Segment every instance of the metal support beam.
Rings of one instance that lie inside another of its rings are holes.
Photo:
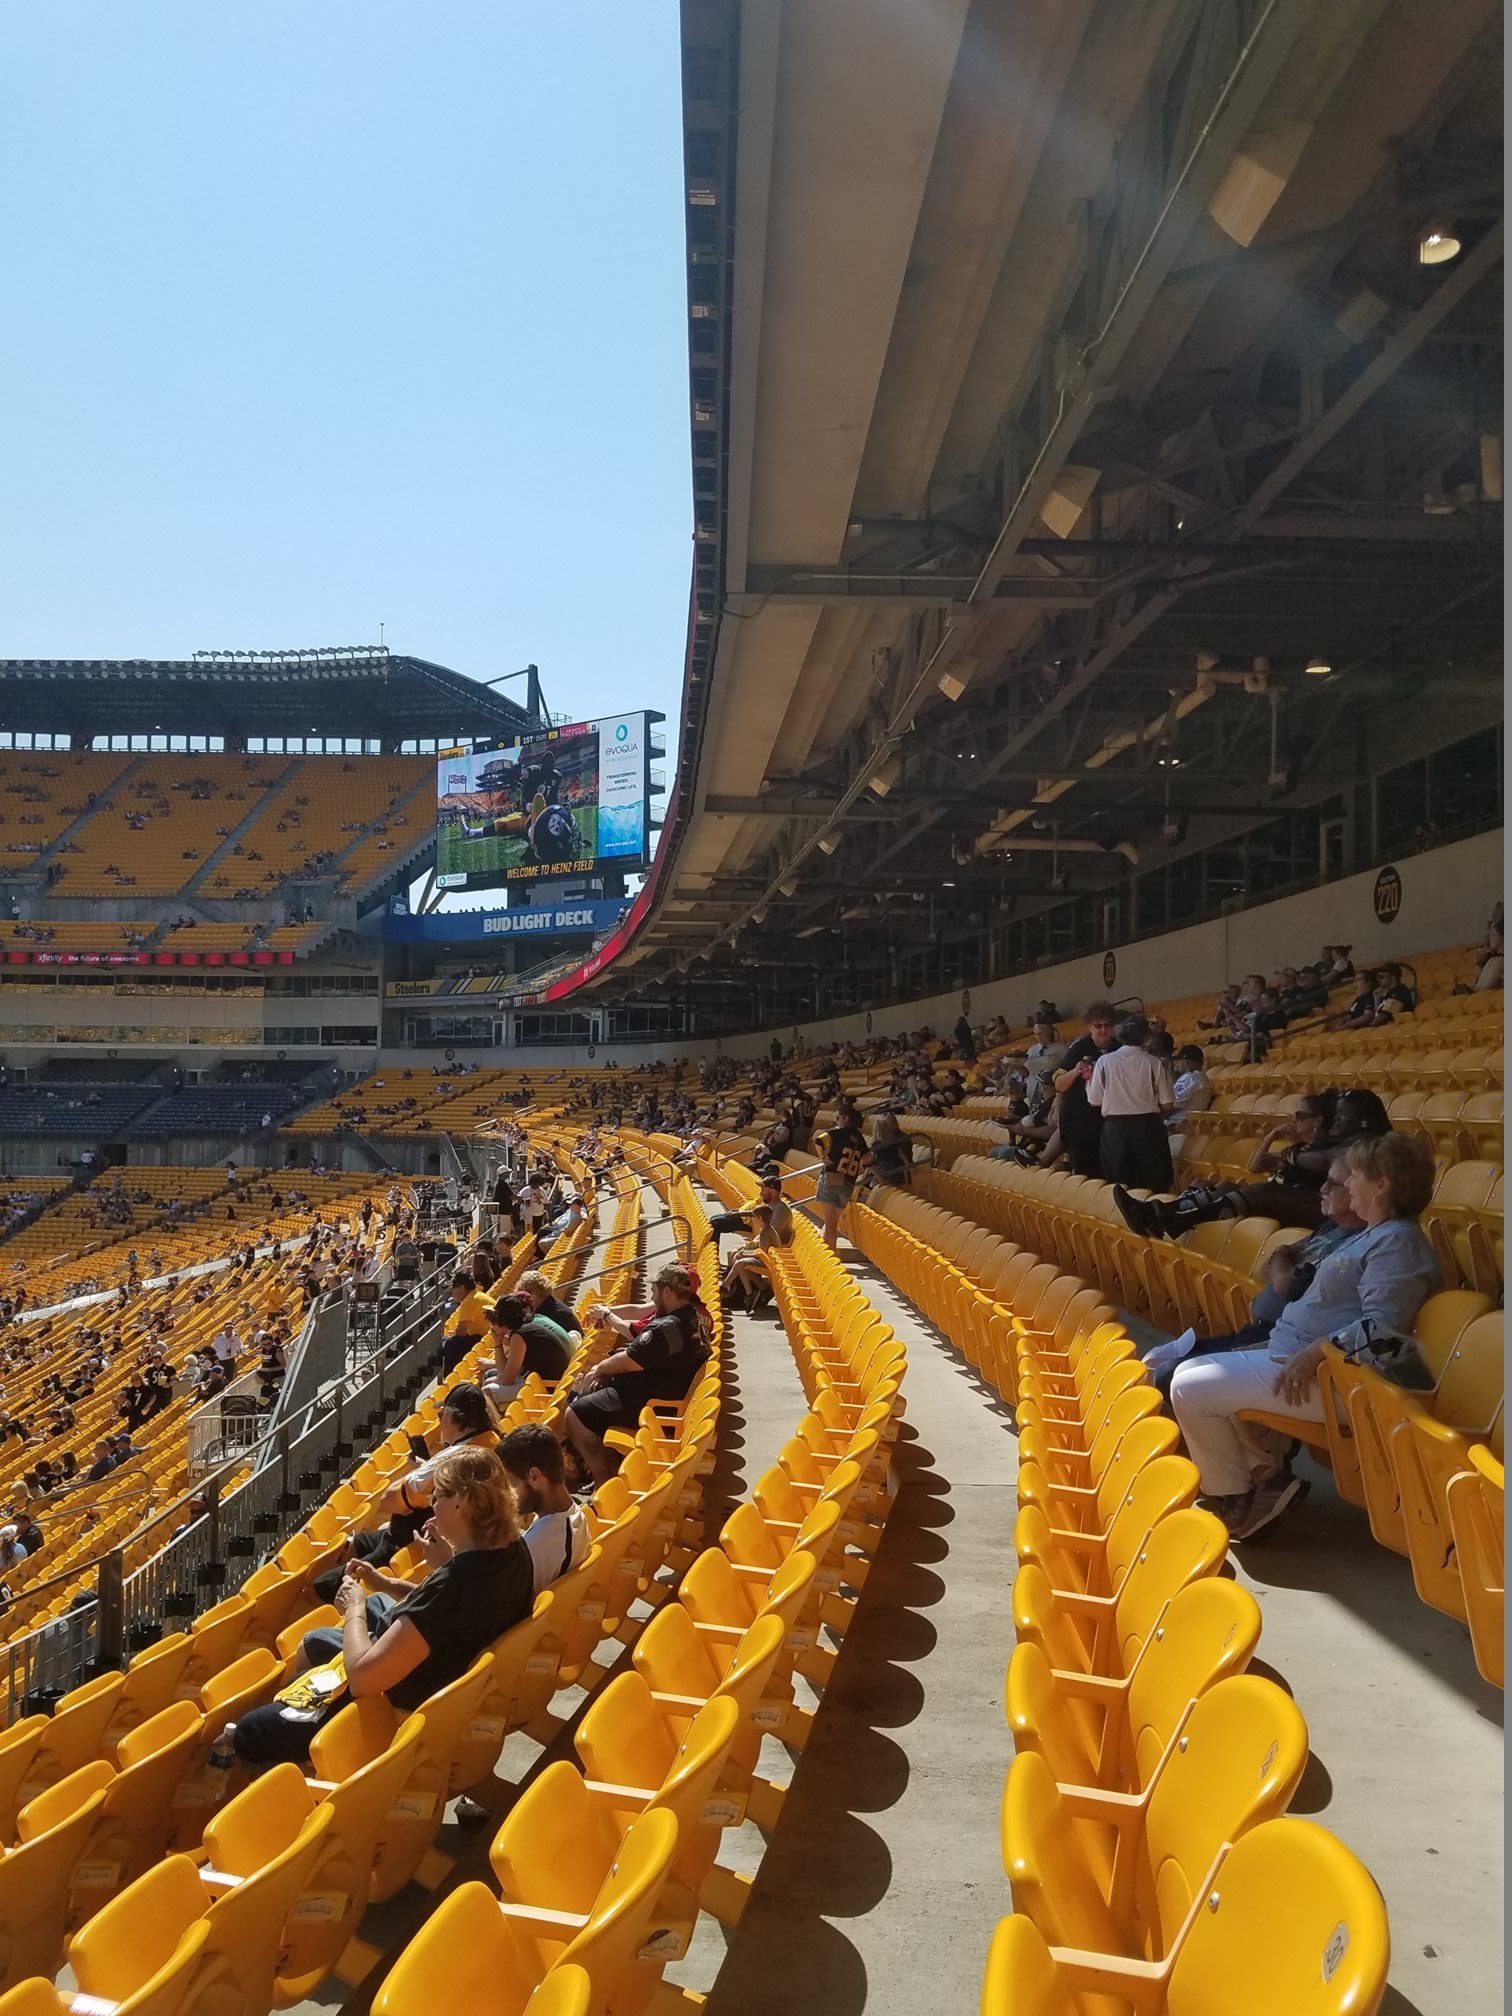
[[[1381,349],[1338,398],[1303,435],[1269,475],[1256,485],[1231,523],[1235,536],[1253,528],[1276,500],[1421,345],[1461,300],[1502,261],[1504,228],[1499,218],[1481,239],[1454,267],[1419,309]]]

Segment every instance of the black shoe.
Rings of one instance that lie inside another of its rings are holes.
[[[1141,1237],[1160,1238],[1165,1235],[1157,1207],[1147,1201],[1134,1199],[1122,1186],[1116,1184],[1111,1187],[1114,1202],[1129,1229]]]

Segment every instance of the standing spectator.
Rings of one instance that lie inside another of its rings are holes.
[[[815,1137],[824,1161],[815,1196],[821,1210],[824,1242],[833,1251],[837,1249],[839,1218],[851,1200],[858,1179],[871,1158],[864,1136],[854,1115],[855,1109],[842,1100],[837,1109],[837,1120],[828,1128],[820,1131]]]
[[[1172,1184],[1172,1163],[1165,1119],[1172,1109],[1172,1087],[1163,1062],[1144,1047],[1151,1033],[1143,1016],[1129,1016],[1116,1028],[1117,1044],[1097,1059],[1086,1087],[1089,1106],[1101,1112],[1100,1156],[1102,1172],[1107,1181],[1163,1192]]]
[[[1117,1047],[1115,1009],[1108,1001],[1094,1001],[1086,1011],[1087,1032],[1070,1046],[1052,1082],[1059,1097],[1057,1127],[1073,1173],[1090,1177],[1102,1176],[1101,1135],[1103,1122],[1101,1112],[1089,1103],[1088,1089],[1097,1061]]]
[[[967,1064],[976,1062],[977,1052],[975,1038],[968,1018],[964,1011],[956,1021],[953,1032],[957,1057]]]

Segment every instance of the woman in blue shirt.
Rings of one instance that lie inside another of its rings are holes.
[[[1432,1155],[1424,1144],[1398,1132],[1358,1139],[1344,1152],[1350,1208],[1364,1226],[1322,1260],[1308,1290],[1279,1313],[1263,1350],[1226,1352],[1189,1359],[1176,1368],[1170,1401],[1207,1496],[1235,1539],[1252,1537],[1279,1518],[1308,1488],[1277,1459],[1273,1434],[1237,1416],[1246,1407],[1314,1422],[1323,1419],[1316,1370],[1328,1340],[1369,1359],[1372,1339],[1410,1335],[1418,1310],[1438,1281],[1438,1263],[1417,1219],[1431,1198],[1435,1177]]]

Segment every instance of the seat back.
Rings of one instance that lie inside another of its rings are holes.
[[[72,1873],[102,1812],[107,1787],[114,1775],[109,1764],[98,1759],[42,1793],[18,1814],[19,1845],[0,1859],[0,1988],[7,1988],[31,1974],[52,1979],[61,1963]]]
[[[1221,1846],[1260,1822],[1284,1811],[1309,1756],[1306,1724],[1294,1701],[1271,1681],[1244,1674],[1221,1681],[1198,1699],[1185,1724],[1182,1743],[1172,1752],[1151,1793],[1146,1824],[1147,1870],[1154,1918],[1164,1940],[1182,1923]]]
[[[590,2008],[605,2008],[631,1969],[643,1967],[654,1977],[660,1973],[660,1963],[637,1960],[677,1848],[677,1822],[668,1810],[652,1810],[637,1817],[626,1832],[590,1914],[588,1925],[572,1939],[560,1956],[560,1965],[581,1968],[590,1980]]]
[[[247,2014],[271,2007],[285,1925],[304,1888],[334,1818],[329,1805],[314,1805],[295,1831],[274,1854],[211,1904],[204,1964],[206,1975],[235,1986]],[[280,1765],[264,1775],[241,1799],[288,1771],[304,1787],[296,1767]],[[261,1831],[264,1815],[259,1813],[248,1825],[245,1840],[255,1839]],[[296,1810],[294,1800],[281,1787],[279,1803],[290,1813]],[[211,1826],[228,1821],[236,1801]],[[214,2007],[207,1984],[201,1988],[207,2007]]]
[[[1191,1702],[1217,1682],[1246,1668],[1261,1634],[1261,1610],[1253,1595],[1239,1584],[1213,1576],[1190,1584],[1172,1596],[1131,1672],[1127,1706],[1133,1785],[1143,1787],[1148,1781]]]
[[[1273,2016],[1278,2010],[1306,2010],[1309,2016],[1370,2016],[1384,1996],[1391,1953],[1385,1904],[1369,1873],[1354,1855],[1320,1825],[1285,1816],[1254,1827],[1228,1850],[1207,1909],[1196,1914],[1172,1970],[1165,2016],[1208,2016],[1219,2008],[1228,2016]]]
[[[1174,1511],[1193,1506],[1201,1482],[1195,1466],[1186,1458],[1168,1454],[1155,1457],[1133,1479],[1121,1506],[1109,1523],[1106,1566],[1111,1587],[1119,1586],[1158,1522]]]
[[[102,1907],[69,1943],[67,1960],[82,1993],[135,2009],[131,1997],[184,1964],[186,1978],[193,1980],[202,1973],[211,1895],[200,1879],[194,1862],[188,1856],[167,1856]],[[178,2004],[188,2014],[192,2001]]]
[[[325,1802],[331,1814],[330,1825],[285,1926],[278,1964],[278,1999],[281,2007],[305,1999],[336,1964],[360,1924],[372,1892],[373,1874],[383,1822],[416,1769],[425,1727],[420,1715],[412,1715],[401,1726],[386,1749],[339,1780]],[[318,1900],[319,1909],[300,1909],[306,1899]],[[355,1703],[340,1711],[344,1717],[361,1705]]]
[[[577,1968],[552,1968],[533,2002],[537,1977],[532,1955],[484,1884],[472,1881],[452,1892],[427,1918],[406,1947],[372,2002],[372,2016],[429,2016],[438,2008],[496,2012],[496,2016],[523,2016],[528,2003],[533,2016],[588,2016],[590,1982]]]

